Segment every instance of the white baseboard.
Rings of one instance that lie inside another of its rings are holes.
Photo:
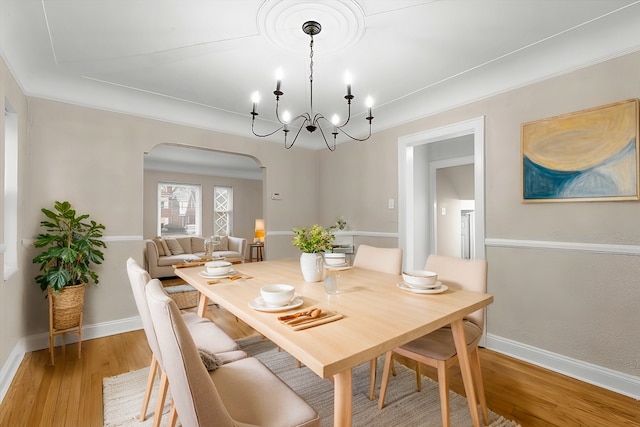
[[[47,332],[25,337],[19,340],[12,350],[6,362],[0,370],[0,402],[3,400],[16,373],[26,353],[39,350],[44,349],[49,347],[49,334]],[[142,323],[139,316],[123,319],[115,321],[83,326],[82,331],[83,337],[83,341],[141,329]],[[65,344],[77,343],[78,339],[77,335],[71,334],[64,337]],[[61,344],[63,337],[57,335],[55,345]]]
[[[640,400],[640,377],[630,375],[561,355],[487,333],[485,346],[489,349],[545,368],[568,376],[630,397]]]

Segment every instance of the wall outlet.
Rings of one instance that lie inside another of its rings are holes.
[[[395,202],[393,198],[392,198],[388,200],[388,209],[394,209],[395,205]]]
[[[271,194],[271,199],[274,200],[281,200],[282,198],[281,194],[279,193],[275,193],[275,192]]]

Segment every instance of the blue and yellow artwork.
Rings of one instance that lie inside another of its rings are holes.
[[[558,117],[522,124],[523,198],[527,202],[547,201],[634,200],[638,200],[639,171],[638,160],[638,99],[634,99]]]

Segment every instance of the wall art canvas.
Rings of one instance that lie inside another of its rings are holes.
[[[638,129],[639,115],[638,98],[542,120],[522,124],[521,135],[523,187],[523,202],[609,201],[639,200]]]

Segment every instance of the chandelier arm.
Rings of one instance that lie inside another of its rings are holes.
[[[318,127],[326,145],[329,150],[333,152],[336,148],[336,144],[335,135],[334,136],[333,148],[330,146],[327,140],[323,130],[319,124],[318,122]]]
[[[265,134],[259,134],[255,132],[254,127],[255,117],[252,121],[252,132],[255,136],[260,137],[268,137],[274,134],[280,130],[283,129],[284,125],[280,127],[272,132]]]
[[[370,123],[369,130],[369,134],[364,138],[357,138],[352,136],[345,131],[339,127],[336,129],[338,130],[348,137],[353,140],[362,142],[367,140],[370,138],[371,134],[371,125]]]
[[[291,149],[294,145],[302,129],[307,121],[305,120],[302,124],[298,130],[294,139],[289,146],[287,144],[286,138],[288,130],[286,133],[285,131],[285,148],[287,149]],[[304,115],[299,116],[300,117]]]
[[[351,114],[351,102],[352,101],[348,100],[348,113],[347,117],[345,121],[342,125],[336,126],[339,129],[345,126],[349,123]]]

